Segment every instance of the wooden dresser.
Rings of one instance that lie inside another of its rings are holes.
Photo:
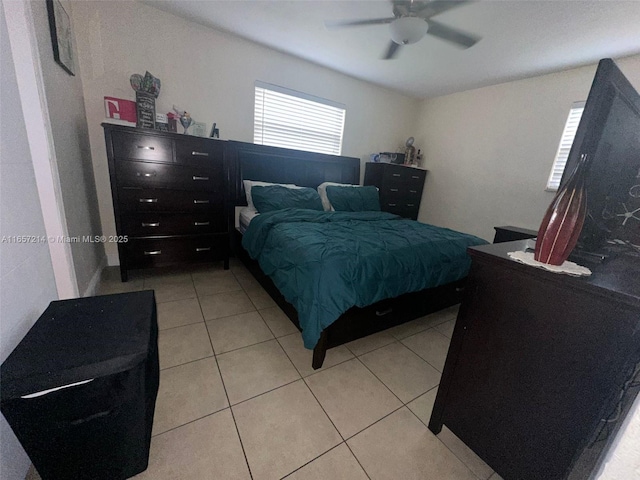
[[[224,157],[224,141],[108,124],[104,125],[117,234],[128,240],[118,243],[122,281],[127,281],[127,270],[192,262],[223,260],[226,270],[229,260],[229,170]]]
[[[512,261],[506,253],[525,249],[532,241],[524,240],[470,248],[472,265],[429,425],[436,435],[444,424],[506,480],[588,479],[601,461],[640,388],[640,258],[628,256],[610,258],[602,264],[587,265],[594,273],[589,277],[576,278],[552,273]]]
[[[373,185],[379,188],[381,210],[411,219],[417,220],[427,171],[426,170],[394,164],[378,163],[367,163],[365,169],[364,185]]]

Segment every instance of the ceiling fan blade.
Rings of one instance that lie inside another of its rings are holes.
[[[465,33],[461,31],[432,20],[427,20],[428,26],[429,26],[427,34],[432,35],[466,49],[476,44],[481,38],[480,37]]]
[[[358,26],[362,26],[382,24],[388,24],[394,21],[396,17],[391,17],[387,18],[369,19],[364,20],[344,21],[325,21],[325,26],[329,29],[347,27]]]
[[[401,45],[398,44],[392,41],[391,41],[389,45],[385,55],[383,59],[387,60],[389,59],[393,59],[397,53],[401,46]]]
[[[473,2],[470,0],[434,0],[428,2],[421,8],[416,9],[414,13],[421,18],[427,19],[444,12]]]

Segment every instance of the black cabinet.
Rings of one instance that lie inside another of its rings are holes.
[[[382,211],[393,213],[410,219],[417,220],[427,171],[402,165],[378,163],[366,163],[364,185],[378,186]]]
[[[429,425],[434,434],[445,424],[506,480],[583,479],[597,466],[638,391],[640,350],[640,258],[622,255],[597,265],[588,265],[594,273],[589,277],[576,278],[548,272],[512,261],[506,253],[524,249],[530,241],[519,241],[469,248],[472,265]]]
[[[218,140],[104,124],[117,233],[120,240],[118,244],[122,280],[126,282],[128,269],[194,262],[224,260],[227,269],[229,258],[229,169],[224,153],[224,142]]]
[[[140,292],[65,300],[52,302],[1,367],[2,386],[0,406],[4,415],[42,478],[61,480],[125,480],[147,468],[155,405],[159,382],[157,315],[153,290]]]

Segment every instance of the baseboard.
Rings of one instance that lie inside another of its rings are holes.
[[[94,273],[88,286],[82,296],[84,297],[93,296],[95,295],[101,276],[103,270],[107,264],[107,258],[105,255],[100,262]]]
[[[116,252],[115,254],[107,254],[107,265],[110,266],[119,266],[120,264],[119,260],[119,256]]]

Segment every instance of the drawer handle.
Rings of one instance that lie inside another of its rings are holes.
[[[194,222],[194,226],[206,226],[210,225],[210,222]]]
[[[417,191],[415,190],[409,190],[410,193],[417,193]]]
[[[402,175],[398,173],[394,173],[394,174],[391,175],[395,177],[399,177]]]
[[[139,202],[142,203],[157,203],[158,201],[158,199],[156,198],[139,198]]]
[[[144,251],[144,255],[150,256],[155,255],[159,255],[161,254],[161,250],[157,250],[153,251]]]
[[[194,199],[193,203],[196,204],[208,204],[211,202],[208,200],[200,200]]]
[[[407,207],[413,207],[416,205],[412,204],[407,204]]]
[[[209,153],[205,152],[192,151],[192,156],[201,156],[208,157],[209,155]]]
[[[209,177],[207,176],[195,176],[194,174],[193,179],[195,181],[208,181],[209,179]]]
[[[146,146],[138,145],[137,144],[137,148],[140,149],[151,150],[155,150],[155,147]]]
[[[412,179],[418,179],[421,177],[417,176],[412,176]]]
[[[393,203],[388,203],[388,206],[393,207],[397,206],[397,204]]]
[[[393,188],[389,190],[392,192],[398,192],[398,189],[397,188]]]
[[[156,176],[156,172],[136,172],[137,176],[148,177],[152,177]]]
[[[211,247],[200,247],[195,249],[196,252],[203,252],[210,251],[211,249]]]
[[[158,222],[149,223],[145,222],[142,222],[141,225],[143,227],[159,227],[160,225],[160,223]]]

